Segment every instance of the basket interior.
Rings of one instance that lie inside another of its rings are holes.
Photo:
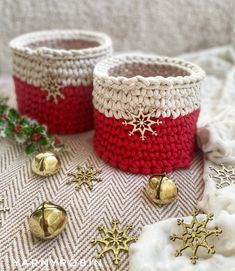
[[[36,49],[42,47],[46,47],[52,49],[57,49],[72,50],[76,50],[88,48],[91,48],[99,46],[100,44],[102,44],[97,41],[87,40],[83,39],[79,39],[73,40],[75,39],[68,40],[58,39],[54,39],[52,40],[47,40],[35,42],[33,42],[27,45],[28,47],[32,49]]]
[[[164,64],[155,64],[135,63],[125,63],[109,69],[109,76],[117,77],[120,76],[129,78],[137,76],[150,77],[155,77],[157,76],[168,77],[186,76],[190,75],[190,73],[182,68],[179,68],[175,66]]]

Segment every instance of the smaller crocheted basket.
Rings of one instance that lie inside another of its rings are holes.
[[[95,125],[94,145],[97,153],[102,159],[113,166],[125,171],[145,174],[169,172],[178,168],[186,168],[190,166],[195,149],[196,141],[196,125],[200,109],[200,88],[201,82],[205,75],[204,71],[196,65],[179,59],[147,55],[121,55],[99,62],[96,66],[94,72],[94,84],[93,97]]]
[[[18,37],[11,41],[10,46],[12,53],[13,76],[14,80],[18,107],[21,114],[25,115],[43,124],[47,125],[50,132],[61,134],[70,134],[85,131],[93,128],[93,105],[92,107],[93,73],[94,67],[96,63],[112,54],[112,43],[110,38],[106,35],[102,33],[76,30],[52,30],[29,33]]]

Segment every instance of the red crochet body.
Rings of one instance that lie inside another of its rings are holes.
[[[123,119],[116,119],[113,117],[109,118],[96,110],[94,111],[95,125],[94,146],[97,153],[103,160],[115,167],[119,168],[124,171],[135,173],[148,174],[169,172],[178,168],[188,168],[192,161],[196,145],[196,140],[195,136],[196,130],[196,124],[199,113],[199,109],[185,116],[181,116],[175,119],[171,117],[158,119],[163,121],[161,125],[151,125],[152,129],[157,131],[158,135],[155,136],[148,132],[145,134],[146,138],[143,142],[140,138],[140,133],[136,132],[132,137],[127,134],[133,129],[131,125],[124,126],[122,123]],[[156,118],[151,119],[156,120]]]
[[[58,104],[55,104],[52,99],[47,102],[47,92],[42,90],[38,87],[33,86],[22,81],[15,77],[14,78],[17,102],[20,113],[38,121],[40,123],[47,125],[49,132],[61,134],[69,134],[81,132],[92,129],[93,127],[93,117],[92,94],[93,85],[85,86],[82,85],[77,87],[68,86],[63,88],[62,92],[65,98],[64,99],[58,98]]]

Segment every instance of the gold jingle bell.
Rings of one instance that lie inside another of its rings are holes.
[[[49,176],[54,174],[58,172],[60,168],[61,164],[59,158],[52,152],[47,151],[38,154],[35,156],[32,162],[32,169],[35,174],[42,176]]]
[[[64,229],[66,224],[68,220],[66,211],[61,207],[57,205],[50,202],[43,202],[31,215],[29,219],[29,224],[30,230],[35,237],[45,240],[51,239],[57,236]]]
[[[178,194],[178,190],[176,184],[164,174],[159,174],[161,175],[154,175],[149,178],[146,188],[147,193],[150,199],[154,202],[161,205],[168,204],[175,200]]]

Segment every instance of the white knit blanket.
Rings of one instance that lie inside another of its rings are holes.
[[[202,109],[198,125],[198,141],[204,153],[204,172],[203,176],[205,183],[205,188],[203,198],[198,204],[199,208],[206,213],[215,213],[215,220],[208,224],[212,227],[217,226],[223,229],[223,233],[218,237],[212,237],[208,238],[209,242],[215,245],[216,253],[212,256],[207,255],[206,249],[200,249],[198,254],[200,258],[195,266],[191,264],[189,258],[191,254],[191,249],[184,251],[182,256],[176,258],[174,255],[176,248],[181,245],[180,241],[172,242],[168,237],[174,233],[182,231],[177,224],[175,217],[152,225],[145,226],[137,243],[132,245],[130,253],[130,271],[209,271],[207,270],[219,271],[223,270],[230,271],[235,271],[235,184],[219,189],[216,188],[216,183],[215,178],[212,178],[213,172],[209,167],[212,166],[220,170],[220,164],[235,166],[235,50],[231,47],[223,47],[183,56],[183,57],[200,65],[207,73],[207,77],[203,83],[202,92]],[[190,216],[184,219],[190,222]]]

